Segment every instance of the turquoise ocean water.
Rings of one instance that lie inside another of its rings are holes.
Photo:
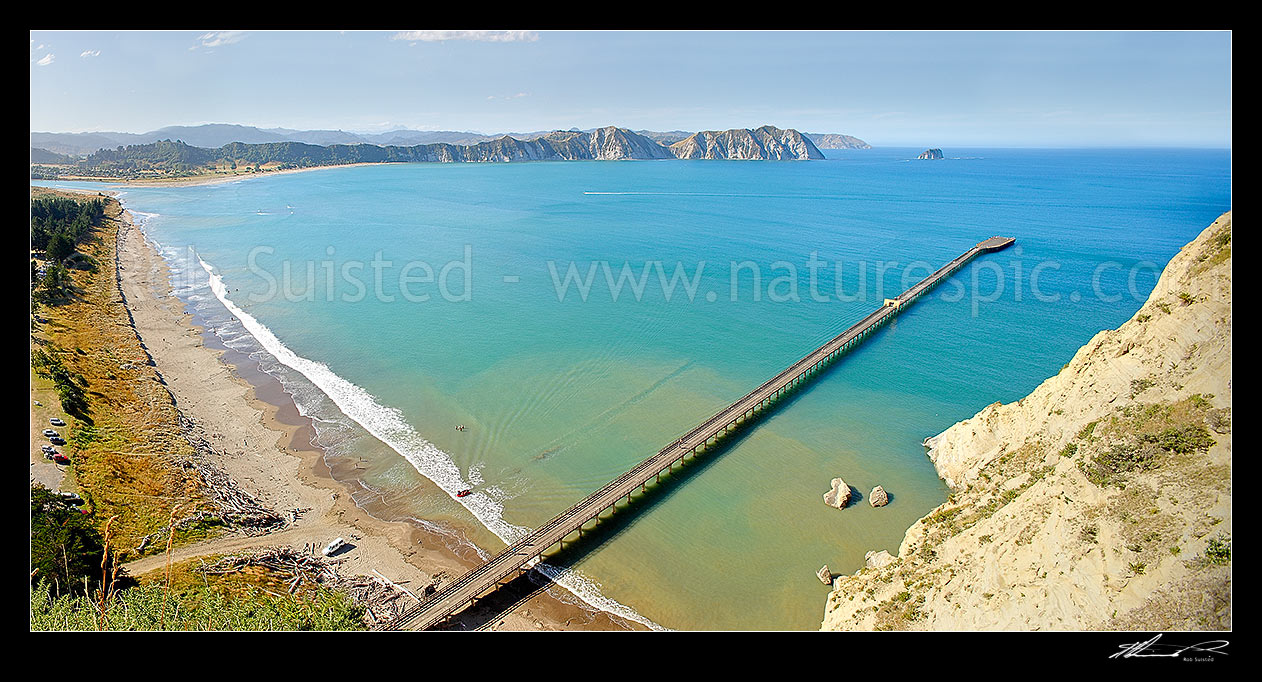
[[[813,575],[826,562],[836,574],[857,571],[867,550],[896,550],[907,527],[948,496],[920,443],[992,402],[1017,400],[1055,372],[1097,331],[1119,325],[1139,308],[1169,257],[1231,205],[1229,150],[958,150],[944,161],[913,162],[917,149],[830,152],[829,160],[793,163],[696,161],[390,165],[327,169],[195,187],[123,188],[123,201],[172,263],[176,294],[231,347],[244,349],[282,380],[303,412],[311,416],[337,476],[356,487],[356,501],[384,519],[410,518],[494,551],[651,454],[976,242],[995,234],[1017,237],[1017,247],[978,260],[920,301],[730,445],[655,492],[575,552],[556,556],[563,582],[588,601],[662,627],[688,629],[817,629],[828,590]],[[838,475],[864,495],[878,483],[891,493],[891,505],[873,510],[864,499],[840,512],[820,500]],[[476,492],[458,502],[450,494],[464,487]],[[94,183],[36,183],[101,188]]]

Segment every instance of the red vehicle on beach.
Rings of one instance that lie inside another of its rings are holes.
[[[472,491],[470,489],[466,489],[458,492],[456,496],[457,498],[464,497],[470,495]]]

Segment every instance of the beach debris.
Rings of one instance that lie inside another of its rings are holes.
[[[870,492],[869,500],[872,507],[880,507],[888,504],[888,495],[882,486],[878,485]]]
[[[460,432],[464,432],[467,428],[465,424],[460,424],[455,426],[455,430]]]
[[[209,457],[221,453],[205,438],[192,422],[180,415],[179,420],[186,439],[193,446],[195,454],[179,463],[184,469],[196,473],[220,518],[228,527],[253,536],[266,534],[283,528],[289,525],[285,517],[247,492],[229,475],[210,461]],[[216,515],[199,512],[209,518]]]
[[[817,572],[817,576],[821,582],[827,585],[832,585],[832,574],[827,564],[824,564]]]
[[[419,604],[421,602],[420,598],[400,585],[392,581],[375,569],[371,571],[387,586],[402,594],[411,598]]]
[[[209,575],[221,575],[238,572],[250,566],[262,567],[283,575],[291,594],[304,584],[318,585],[343,592],[364,609],[363,623],[374,628],[389,624],[420,599],[399,582],[392,581],[374,569],[372,576],[364,575],[347,576],[339,573],[339,565],[345,560],[328,558],[313,554],[309,545],[301,551],[287,546],[270,547],[225,557],[214,563],[197,569]]]
[[[162,532],[156,532],[144,536],[139,544],[135,548],[136,553],[142,554],[148,545],[159,536],[163,534]]]
[[[842,478],[838,477],[831,480],[831,489],[823,495],[823,500],[825,504],[840,509],[844,508],[850,500],[851,492],[849,487]]]
[[[227,473],[200,457],[192,457],[181,462],[184,469],[194,471],[201,479],[214,507],[225,524],[248,535],[262,535],[288,526],[286,519],[274,510],[264,505],[253,496],[241,488]]]
[[[289,525],[293,525],[307,512],[311,511],[310,507],[305,508],[297,507],[286,512],[286,523]]]

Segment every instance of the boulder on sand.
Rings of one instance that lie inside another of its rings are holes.
[[[888,502],[888,495],[881,485],[877,485],[872,491],[869,497],[871,506],[876,507],[885,506]]]
[[[823,495],[823,501],[828,505],[840,509],[844,508],[848,502],[851,496],[850,487],[839,477],[831,480],[831,489]]]

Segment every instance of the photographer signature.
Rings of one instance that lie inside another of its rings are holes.
[[[1178,658],[1186,652],[1214,654],[1227,654],[1223,649],[1230,643],[1226,640],[1211,640],[1192,645],[1175,645],[1158,643],[1163,635],[1159,634],[1146,641],[1120,645],[1119,650],[1111,655],[1109,659],[1124,658],[1150,658],[1157,657]]]

